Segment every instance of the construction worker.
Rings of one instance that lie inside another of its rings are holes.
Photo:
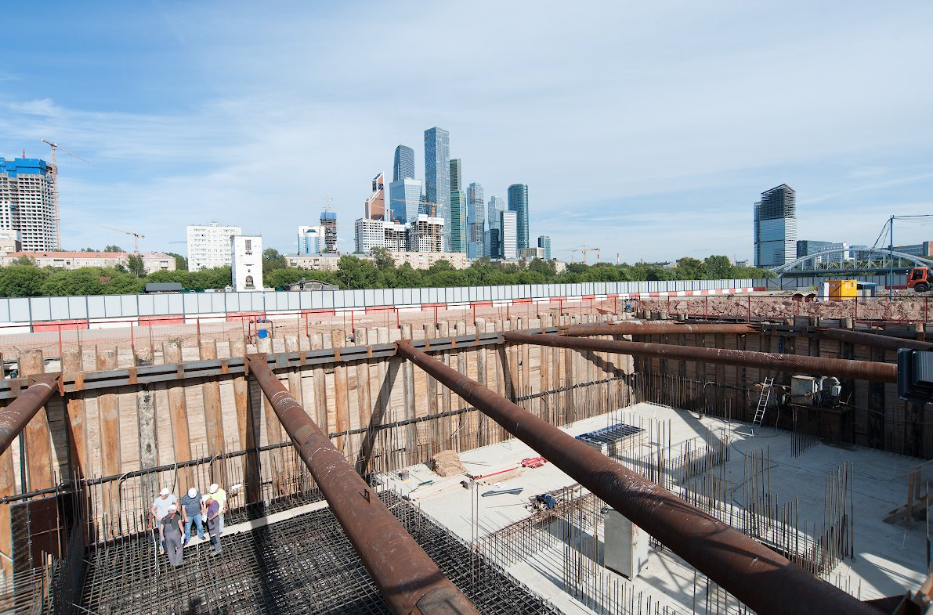
[[[150,512],[155,522],[155,528],[161,528],[160,523],[168,513],[169,507],[175,505],[177,498],[168,488],[164,488],[160,491],[160,495],[153,501]],[[160,540],[160,553],[164,553],[164,542]]]
[[[161,519],[159,525],[160,537],[167,553],[170,564],[174,567],[181,565],[183,556],[182,541],[184,529],[183,530],[182,516],[177,513],[177,508],[175,504],[168,505],[167,514]]]
[[[191,486],[186,495],[182,497],[180,502],[182,515],[184,523],[184,543],[185,545],[190,541],[192,523],[196,526],[198,538],[203,539],[204,535],[202,520],[201,493],[195,488]]]
[[[220,488],[218,484],[215,483],[210,485],[209,490],[209,499],[217,502],[220,508],[219,517],[219,528],[218,533],[222,533],[224,524],[224,514],[226,510],[227,495],[224,489]]]
[[[211,543],[213,547],[212,555],[219,555],[221,551],[220,537],[221,529],[220,524],[222,519],[221,506],[219,501],[208,497],[206,512],[208,531]]]

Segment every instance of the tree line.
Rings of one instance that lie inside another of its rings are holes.
[[[371,260],[351,255],[341,256],[337,271],[315,271],[287,267],[286,258],[273,249],[264,250],[264,287],[281,288],[298,281],[312,279],[337,286],[342,289],[482,286],[523,284],[644,281],[750,278],[773,277],[771,271],[750,267],[736,267],[724,256],[715,255],[702,260],[686,257],[678,260],[675,267],[646,263],[616,265],[607,263],[591,265],[571,263],[558,275],[554,262],[536,259],[529,262],[499,263],[480,258],[464,269],[456,270],[448,261],[440,260],[427,270],[416,270],[407,263],[397,266],[389,251],[376,249]],[[179,256],[181,269],[173,271],[160,271],[145,276],[141,262],[128,262],[127,267],[66,270],[48,267],[40,268],[26,260],[0,269],[0,296],[8,297],[133,294],[144,292],[146,283],[177,282],[186,290],[223,289],[231,285],[231,268],[227,266],[191,272],[184,267],[184,258]]]

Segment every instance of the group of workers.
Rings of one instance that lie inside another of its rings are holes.
[[[226,509],[227,497],[226,492],[215,483],[209,486],[209,493],[202,495],[197,488],[191,487],[179,501],[169,488],[163,488],[151,506],[151,513],[158,528],[160,540],[160,553],[167,554],[170,564],[176,567],[182,564],[183,548],[190,541],[192,524],[196,527],[198,539],[203,539],[205,521],[213,549],[211,555],[221,554],[220,536],[223,530],[223,517]]]

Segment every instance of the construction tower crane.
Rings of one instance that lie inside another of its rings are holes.
[[[61,251],[60,220],[58,177],[58,168],[56,155],[56,151],[59,149],[84,162],[90,164],[87,160],[53,142],[43,139],[41,141],[49,145],[51,149],[51,168],[53,188],[53,201],[55,221],[55,234],[56,248]]]
[[[112,227],[101,225],[101,228],[103,228],[130,235],[134,237],[134,254],[139,255],[139,240],[145,238],[145,236],[139,233],[132,231],[127,231],[119,229]]]
[[[582,246],[576,248],[568,249],[556,250],[559,252],[571,252],[571,259],[573,259],[573,255],[577,252],[582,252],[583,258],[583,264],[588,264],[587,259],[588,252],[596,252],[597,256],[597,263],[598,261],[601,248],[597,247],[591,247],[584,243]]]
[[[431,213],[429,215],[431,218],[436,217],[437,212],[437,208],[446,206],[441,203],[422,201],[419,200],[419,209],[421,205],[430,206]],[[437,245],[436,229],[436,225],[431,225],[432,231],[432,245]],[[407,203],[407,199],[394,199],[391,201]],[[391,204],[390,204],[388,216],[391,217]],[[443,246],[441,246],[441,251],[443,252]],[[393,217],[392,221],[395,221]]]

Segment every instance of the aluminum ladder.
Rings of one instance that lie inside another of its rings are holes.
[[[757,425],[761,426],[765,417],[768,403],[770,398],[770,394],[774,381],[774,377],[765,377],[760,396],[753,420],[752,434],[754,431],[754,426]]]

